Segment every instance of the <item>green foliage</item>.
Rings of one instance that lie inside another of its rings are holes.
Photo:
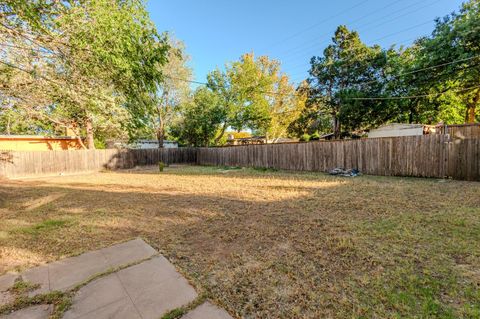
[[[309,134],[304,134],[300,137],[300,141],[305,142],[306,142],[310,141],[310,137],[311,138]]]
[[[318,106],[318,113],[331,116],[332,130],[338,138],[342,128],[352,130],[368,125],[374,124],[382,115],[383,108],[381,103],[351,100],[352,97],[375,96],[381,94],[381,86],[379,82],[385,62],[386,53],[378,46],[369,47],[362,42],[357,32],[350,31],[344,26],[339,26],[333,38],[333,43],[326,48],[322,57],[314,57],[311,62],[310,81],[311,85],[309,99],[309,103]]]
[[[182,144],[194,146],[208,146],[215,143],[215,138],[225,118],[225,110],[221,104],[221,99],[218,95],[207,88],[201,87],[194,92],[193,101],[186,103],[183,107],[181,120],[172,127],[172,134],[177,137]]]
[[[10,292],[16,295],[22,295],[29,292],[34,290],[40,287],[40,284],[34,284],[27,281],[20,280],[15,282],[13,286],[9,289]]]
[[[385,50],[377,46],[367,46],[360,39],[359,35],[343,26],[338,27],[333,38],[333,43],[325,49],[322,56],[312,58],[308,91],[309,98],[305,110],[288,130],[298,136],[305,133],[312,134],[317,123],[329,117],[332,124],[331,130],[339,138],[342,130],[347,131],[363,130],[389,122],[401,122],[435,124],[441,122],[448,124],[477,121],[479,116],[476,110],[480,99],[480,89],[478,85],[480,56],[480,8],[478,0],[470,0],[463,4],[459,12],[438,20],[432,35],[418,40],[411,47]],[[354,98],[388,97],[412,97],[399,99],[356,99]]]
[[[166,164],[160,161],[158,164],[159,168],[159,172],[163,172],[165,165]]]
[[[314,141],[319,140],[320,140],[320,134],[317,132],[313,133],[310,137],[310,140]]]
[[[166,314],[161,317],[161,319],[176,319],[181,317],[187,313],[186,309],[185,309],[182,307],[178,308],[177,308],[170,311]]]
[[[437,24],[431,36],[419,40],[420,51],[417,59],[419,65],[437,65],[456,60],[465,60],[460,62],[429,71],[430,78],[424,80],[424,85],[433,87],[434,91],[441,92],[447,89],[453,89],[459,91],[452,97],[461,99],[460,107],[464,108],[464,122],[475,122],[477,114],[476,109],[480,101],[480,90],[478,86],[480,74],[480,58],[472,58],[480,54],[480,2],[476,0],[471,0],[464,3],[458,13],[454,13],[442,19],[437,19]],[[449,96],[442,96],[440,101],[435,101],[438,105],[452,104],[456,102],[448,102]]]
[[[280,63],[263,56],[256,59],[253,54],[245,54],[239,60],[225,66],[225,71],[215,70],[208,75],[208,87],[219,96],[223,111],[222,126],[215,142],[219,142],[228,127],[238,131],[248,129],[262,135],[272,138],[287,136],[287,130],[289,126],[301,112],[305,102],[296,95],[293,85],[289,83],[288,77],[280,71]]]
[[[105,149],[107,148],[106,141],[102,139],[99,139],[97,136],[94,141],[95,149]]]
[[[304,105],[300,113],[290,124],[288,128],[288,134],[294,136],[300,137],[304,134],[312,134],[316,132],[325,133],[331,132],[331,116],[325,112],[326,108],[322,99],[318,99],[312,98],[313,92],[308,82],[304,80],[297,90],[297,95]]]
[[[143,1],[96,0],[92,1],[36,1],[28,2],[2,1],[0,5],[2,26],[0,30],[0,39],[13,45],[4,50],[0,77],[2,101],[10,109],[18,109],[17,115],[50,125],[50,134],[68,128],[77,135],[87,135],[87,147],[94,148],[94,135],[121,137],[146,123],[145,119],[155,104],[153,96],[162,77],[161,65],[165,64],[168,47],[165,37],[158,34],[148,15]],[[0,117],[6,117],[2,111]],[[35,37],[35,41],[28,40]]]

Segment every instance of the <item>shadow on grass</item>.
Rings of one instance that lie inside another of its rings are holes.
[[[480,220],[478,184],[419,182],[415,180],[405,183],[403,179],[365,177],[346,179],[308,173],[302,174],[275,172],[253,174],[247,171],[224,174],[197,168],[197,175],[187,171],[165,172],[157,176],[206,178],[213,177],[212,188],[218,192],[205,193],[165,188],[160,185],[154,189],[126,184],[124,179],[130,176],[134,179],[146,172],[127,174],[107,173],[116,183],[107,184],[37,181],[8,182],[0,186],[0,195],[3,201],[0,211],[1,221],[0,229],[7,237],[0,237],[0,249],[7,251],[31,251],[47,262],[140,236],[171,260],[194,283],[231,312],[239,316],[289,318],[298,316],[313,317],[390,317],[394,315],[446,317],[450,314],[466,316],[478,311],[467,306],[479,304],[480,298],[474,287],[475,277],[462,272],[479,261]],[[225,185],[233,183],[237,178],[253,179],[249,187],[233,194],[223,191]],[[252,185],[266,176],[277,182],[271,185]],[[29,211],[27,207],[49,196],[52,200]],[[258,198],[242,196],[242,192],[258,192]],[[0,266],[3,272],[7,261],[2,258]]]

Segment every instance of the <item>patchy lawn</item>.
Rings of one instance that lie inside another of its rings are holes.
[[[32,180],[0,182],[0,274],[10,270],[21,269],[140,236],[170,259],[202,292],[239,317],[256,318],[401,318],[480,318],[480,183],[403,178],[373,177],[337,178],[315,173],[272,172],[247,169],[224,169],[204,167],[173,167],[160,174],[153,170],[56,177]]]

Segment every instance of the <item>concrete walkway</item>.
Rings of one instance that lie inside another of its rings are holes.
[[[65,292],[94,277],[100,276],[78,290],[73,298],[73,306],[63,315],[65,319],[107,318],[124,319],[158,319],[170,311],[180,307],[186,306],[198,297],[197,293],[184,277],[178,273],[172,264],[141,239],[131,241],[38,267],[26,271],[20,275],[8,274],[0,277],[0,306],[13,301],[13,297],[7,290],[14,284],[16,280],[20,280],[39,285],[38,289],[28,294],[32,296],[52,291],[61,291]],[[228,313],[210,303],[206,302],[182,317],[184,319],[228,319],[232,318]],[[1,319],[14,319],[18,318],[33,319],[47,319],[53,308],[48,305],[39,305],[23,309],[11,314],[0,316]],[[111,269],[122,268],[116,272],[108,273]]]

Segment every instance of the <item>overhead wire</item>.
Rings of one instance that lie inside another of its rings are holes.
[[[418,12],[418,10],[422,9],[442,1],[443,0],[436,0],[427,4],[416,9],[400,15],[386,21],[376,24],[371,27],[364,29],[364,27],[372,24],[372,22],[356,27],[358,29],[362,32],[385,25],[401,18],[409,15],[413,13]],[[287,55],[284,57],[291,57],[309,52],[315,48],[325,44],[325,40],[320,42],[311,44],[312,41],[307,41],[303,45],[295,47],[289,50]],[[331,34],[330,30],[318,36],[318,38],[322,38]],[[382,20],[398,13],[397,11],[382,17],[381,20]],[[415,3],[401,9],[400,11],[411,7],[419,4],[420,3]],[[351,22],[347,24],[352,24],[356,22]],[[310,45],[305,47],[305,44],[310,44]],[[429,20],[430,23],[433,20]],[[371,41],[376,41],[375,39]]]
[[[472,60],[476,58],[480,58],[480,55],[476,55],[471,57],[459,59],[452,61],[446,62],[432,66],[417,69],[400,74],[394,77],[397,79],[406,75],[413,74],[426,71],[445,66],[468,61]],[[178,78],[172,78],[174,79],[187,82],[203,85],[207,86],[209,83],[197,81]],[[364,98],[351,98],[354,99],[364,100],[373,99],[389,99],[389,97],[366,97]],[[260,91],[260,93],[267,94],[283,94],[278,92]],[[404,96],[402,97],[390,97],[393,99],[400,99],[413,98],[414,97]],[[388,80],[384,84],[390,83],[396,80]],[[432,94],[425,94],[419,97],[426,96],[430,96]],[[462,91],[471,89],[470,87],[466,89],[462,89]],[[374,81],[364,82],[367,83],[372,83],[376,81]],[[445,93],[443,91],[440,95]],[[455,71],[460,71],[458,70],[452,70]],[[293,94],[297,95],[296,93]],[[413,96],[418,97],[420,96]],[[475,88],[477,87],[472,87]]]
[[[359,7],[364,4],[371,0],[363,0],[353,6],[339,12],[327,18],[304,29],[300,31],[299,31],[294,34],[276,42],[268,47],[268,49],[289,40],[290,40],[302,34],[307,31],[314,29],[314,28],[327,22],[352,10]]]
[[[480,84],[476,86],[472,86],[467,88],[455,90],[452,88],[443,91],[438,93],[426,94],[416,95],[406,96],[402,96],[380,97],[368,97],[348,98],[344,98],[347,100],[393,100],[412,99],[441,96],[447,92],[452,91],[453,91],[457,93],[464,92],[480,88]]]

